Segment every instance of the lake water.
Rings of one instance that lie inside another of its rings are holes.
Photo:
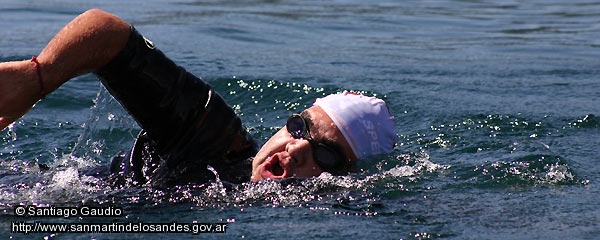
[[[214,86],[236,110],[257,140],[266,141],[290,115],[306,108],[317,97],[346,90],[359,91],[385,99],[396,116],[396,125],[400,137],[395,152],[374,162],[361,164],[363,171],[342,178],[325,175],[310,179],[235,185],[218,182],[182,187],[169,191],[146,188],[113,189],[96,170],[106,165],[117,151],[129,149],[139,128],[90,74],[74,79],[36,105],[32,111],[0,136],[0,237],[66,239],[146,239],[167,238],[284,239],[600,239],[600,3],[593,1],[372,1],[341,0],[327,1],[202,1],[114,0],[92,1],[60,0],[35,1],[3,0],[0,6],[0,61],[27,59],[39,53],[47,41],[67,22],[88,8],[103,8],[133,24],[172,59]],[[227,223],[226,233],[187,234],[163,233],[11,233],[13,222],[100,223],[122,222],[171,223]],[[122,208],[122,215],[115,217],[16,217],[16,207],[25,205],[42,207],[93,206]],[[40,169],[37,163],[47,164],[51,169]]]

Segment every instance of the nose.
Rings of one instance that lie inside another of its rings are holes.
[[[291,139],[286,145],[286,149],[285,147],[286,153],[287,151],[295,162],[292,162],[298,166],[302,166],[305,162],[309,161],[309,158],[312,158],[311,149],[311,147],[309,141],[304,139],[298,139],[291,137]]]

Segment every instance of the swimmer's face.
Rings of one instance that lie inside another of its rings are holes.
[[[301,138],[294,138],[288,131],[286,125],[281,129],[264,144],[255,157],[252,164],[252,175],[251,180],[256,182],[265,179],[280,179],[292,177],[311,177],[320,175],[324,170],[317,162],[314,157],[313,151],[314,142],[326,145],[330,149],[335,149],[336,152],[348,166],[352,166],[356,158],[347,142],[338,128],[328,115],[319,107],[316,106],[305,110],[302,115],[308,123],[309,131],[313,141],[312,145],[308,140]]]

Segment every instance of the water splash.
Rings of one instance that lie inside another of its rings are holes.
[[[471,174],[467,173],[463,173],[462,177],[468,178],[475,182],[476,186],[483,187],[526,187],[540,185],[559,185],[582,184],[587,184],[588,180],[583,179],[576,176],[569,165],[560,156],[543,154],[529,154],[510,161],[500,161],[484,164],[477,166],[473,169]]]
[[[200,185],[192,185],[178,186],[168,190],[150,189],[144,189],[138,203],[192,203],[200,207],[220,208],[228,206],[240,206],[269,205],[275,207],[298,206],[322,206],[326,208],[339,207],[367,213],[380,200],[381,195],[393,191],[410,189],[410,184],[416,184],[423,175],[430,174],[435,174],[445,170],[450,167],[433,163],[429,160],[429,156],[424,152],[419,154],[403,154],[395,156],[381,162],[372,169],[366,169],[361,172],[345,176],[334,176],[328,173],[324,173],[317,177],[302,179],[266,180],[256,183],[250,182],[236,185],[218,180]],[[409,165],[405,165],[408,161]]]
[[[83,131],[80,135],[71,154],[81,157],[95,159],[99,162],[108,162],[116,154],[121,151],[131,147],[139,129],[136,123],[129,115],[110,94],[104,87],[100,87],[93,105],[90,110],[90,114],[87,121],[83,126]]]

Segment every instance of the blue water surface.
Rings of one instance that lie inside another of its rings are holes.
[[[117,15],[132,24],[177,63],[211,84],[232,105],[256,140],[265,141],[282,126],[287,116],[310,106],[316,97],[348,90],[385,98],[395,116],[400,139],[393,153],[362,165],[361,172],[340,178],[326,174],[310,179],[235,185],[218,181],[201,185],[179,186],[169,192],[145,187],[116,189],[93,171],[107,165],[115,153],[129,149],[140,128],[90,74],[75,78],[40,102],[26,116],[0,134],[0,238],[99,239],[215,238],[236,239],[565,239],[600,239],[600,147],[600,3],[593,1],[352,1],[284,1],[200,1],[114,0],[92,1],[60,0],[35,1],[3,0],[0,6],[0,61],[27,59],[36,54],[71,19],[90,8],[101,8]],[[131,222],[228,223],[226,233],[191,234],[187,233],[34,233],[27,235],[10,230],[14,221],[68,223]],[[20,217],[15,214],[16,206],[78,206],[87,205],[120,206],[125,214],[118,217]],[[51,169],[40,168],[38,163],[47,164]]]

